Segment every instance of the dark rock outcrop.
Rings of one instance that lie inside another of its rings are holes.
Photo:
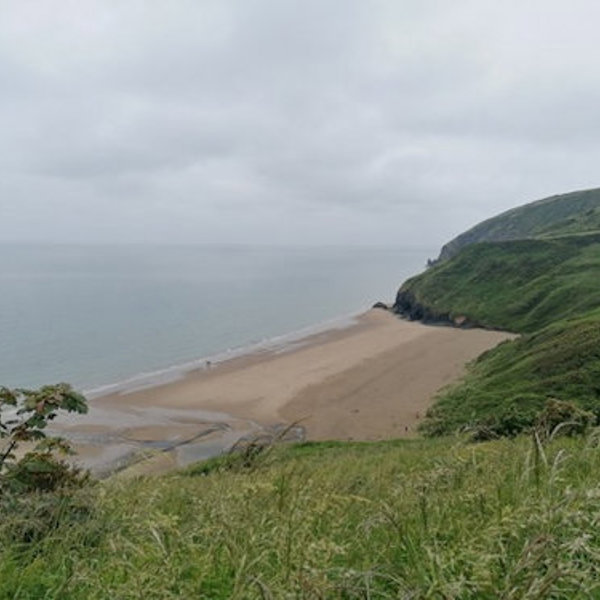
[[[447,325],[455,327],[466,328],[478,327],[481,325],[464,315],[453,315],[447,312],[439,312],[418,302],[412,293],[407,290],[399,289],[396,300],[392,308],[393,312],[409,320],[416,321],[420,321],[427,324]]]
[[[373,309],[375,309],[390,310],[390,305],[389,307],[386,303],[379,301],[372,306]]]

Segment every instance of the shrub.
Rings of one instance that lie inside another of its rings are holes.
[[[541,439],[550,439],[558,435],[565,435],[572,436],[585,434],[588,429],[596,423],[596,417],[593,413],[586,411],[570,402],[566,402],[554,399],[549,399],[542,411],[540,411],[536,419],[535,426],[537,432]]]
[[[471,431],[471,439],[474,441],[487,441],[504,437],[514,437],[526,430],[534,423],[534,416],[525,410],[521,411],[518,408],[513,407],[498,416],[491,417],[476,425]]]
[[[80,485],[88,476],[57,457],[73,453],[70,444],[61,438],[47,436],[44,430],[60,411],[83,413],[87,412],[86,399],[67,384],[62,383],[57,385],[44,386],[37,390],[0,388],[0,460],[0,497],[9,493],[19,493],[35,491],[51,491],[66,485]],[[20,457],[15,454],[21,443],[33,444],[33,448]]]

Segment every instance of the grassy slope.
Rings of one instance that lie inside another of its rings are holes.
[[[596,312],[572,321],[559,321],[537,332],[503,344],[479,357],[472,365],[467,376],[461,381],[443,391],[433,408],[428,413],[423,429],[429,435],[443,435],[468,427],[489,426],[498,431],[517,430],[528,427],[534,423],[536,416],[550,398],[573,402],[586,410],[595,413],[600,422],[600,313]]]
[[[555,196],[512,209],[479,224],[460,235],[444,246],[439,257],[445,260],[455,255],[466,245],[487,241],[498,241],[596,231],[600,231],[600,189],[592,189]]]
[[[402,287],[400,292],[407,292],[420,304],[425,305],[434,312],[454,317],[462,315],[485,326],[520,332],[532,332],[554,321],[579,315],[600,306],[600,233],[545,240],[528,240],[471,245],[451,260],[444,262],[409,280]]]
[[[115,480],[85,491],[69,502],[88,507],[88,511],[65,511],[53,521],[38,510],[38,521],[52,526],[35,544],[22,543],[24,530],[31,537],[31,520],[14,517],[0,521],[0,598],[168,599],[173,598],[497,598],[596,597],[600,592],[600,534],[596,525],[600,519],[600,455],[597,438],[558,440],[543,450],[525,438],[466,446],[452,439],[368,444],[311,444],[275,450],[253,471],[210,472],[206,466],[181,474],[123,482]]]
[[[434,314],[447,315],[452,318],[462,315],[485,326],[527,333],[519,340],[507,343],[479,358],[462,381],[442,392],[429,414],[423,431],[439,435],[460,429],[500,423],[507,419],[517,420],[522,428],[530,425],[536,413],[549,397],[573,402],[593,411],[600,419],[600,259],[600,234],[583,234],[555,238],[479,244],[468,246],[453,258],[406,282],[400,293],[425,306]]]

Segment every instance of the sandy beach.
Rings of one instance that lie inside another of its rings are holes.
[[[220,453],[241,437],[298,422],[297,435],[307,439],[372,440],[415,435],[415,429],[438,390],[463,374],[467,362],[512,336],[502,332],[434,326],[402,320],[383,310],[374,309],[360,316],[348,327],[320,333],[280,349],[253,353],[187,373],[179,380],[135,391],[115,393],[92,400],[90,413],[83,417],[71,417],[59,423],[60,432],[74,441],[84,465],[98,472],[116,468],[142,453],[152,457],[145,470],[162,470]]]

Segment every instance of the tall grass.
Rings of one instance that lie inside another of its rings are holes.
[[[218,461],[174,475],[130,481],[114,480],[81,492],[78,501],[90,509],[74,520],[68,510],[34,543],[18,539],[18,531],[6,524],[0,528],[0,598],[163,598],[543,598],[554,597],[587,598],[600,596],[600,452],[596,433],[584,439],[562,439],[546,445],[527,437],[469,446],[454,438],[368,444],[306,444],[275,450],[249,469]]]

